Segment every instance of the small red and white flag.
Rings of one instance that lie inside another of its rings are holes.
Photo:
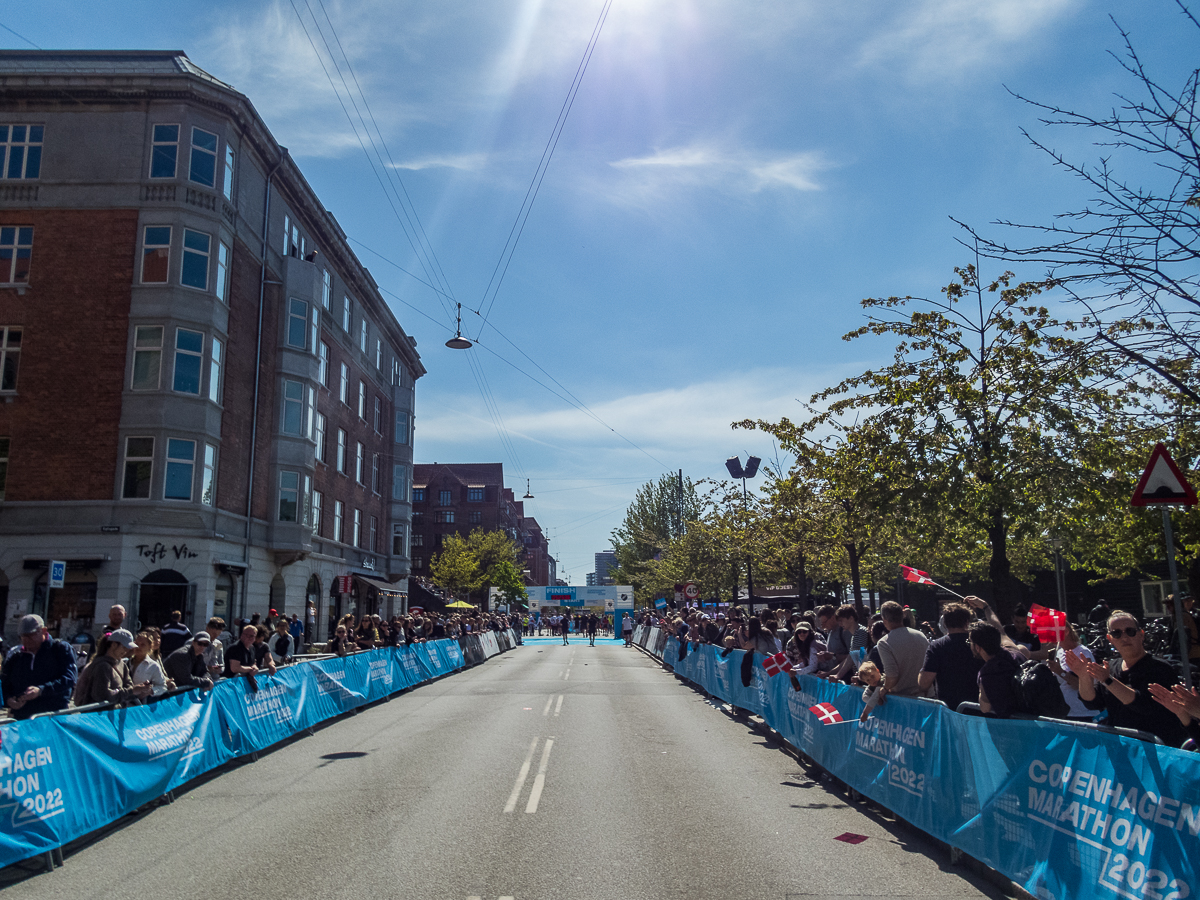
[[[817,715],[823,724],[833,724],[843,722],[843,717],[832,703],[821,703],[809,708],[809,711]]]
[[[1068,621],[1066,613],[1058,610],[1047,608],[1038,604],[1032,604],[1027,617],[1027,624],[1030,631],[1038,637],[1040,641],[1048,643],[1059,643],[1064,640]]]
[[[766,656],[763,662],[764,669],[769,676],[774,676],[782,672],[791,672],[794,668],[783,651],[773,655]]]
[[[904,565],[899,565],[905,579],[913,583],[934,585],[935,583],[929,573]]]

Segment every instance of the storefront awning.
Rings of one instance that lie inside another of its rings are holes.
[[[388,594],[396,596],[407,596],[407,591],[406,587],[356,574],[354,577],[360,582],[375,589],[382,594]]]

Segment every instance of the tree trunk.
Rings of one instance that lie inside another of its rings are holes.
[[[997,614],[1002,622],[1010,621],[1015,604],[1011,566],[1007,553],[1007,526],[1005,521],[1003,508],[998,506],[991,510],[991,522],[988,532],[991,545],[991,557],[989,567],[989,574],[994,593],[993,600]]]
[[[848,551],[853,586],[854,604],[861,620],[865,620],[862,598],[859,552],[856,542],[852,541],[846,544],[847,553]]]

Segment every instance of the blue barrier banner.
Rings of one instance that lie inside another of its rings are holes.
[[[679,674],[733,705],[761,714],[769,725],[839,779],[930,834],[993,867],[1038,897],[1123,897],[1132,900],[1185,900],[1197,888],[1194,861],[1200,851],[1200,758],[1195,754],[1093,729],[1042,721],[1004,720],[958,715],[939,703],[893,696],[861,724],[862,690],[804,675],[797,691],[787,676],[767,677],[758,654],[751,662],[749,687],[742,682],[744,651],[725,652],[710,645],[689,645],[681,660],[679,642],[669,637],[662,659]],[[846,721],[825,725],[808,710],[819,703],[832,703]]]
[[[257,691],[246,678],[222,679],[209,692],[188,691],[151,704],[88,713],[48,716],[4,724],[0,734],[0,867],[58,847],[115,819],[240,755],[261,750],[332,717],[465,666],[464,656],[456,641],[444,640],[309,662],[281,668],[276,675],[256,675]]]

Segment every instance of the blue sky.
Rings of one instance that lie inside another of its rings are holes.
[[[981,227],[997,219],[1039,222],[1086,201],[1080,187],[1027,144],[1022,127],[1081,160],[1099,157],[1089,134],[1042,129],[1033,110],[1005,90],[1100,113],[1132,85],[1108,53],[1121,51],[1114,14],[1158,76],[1174,87],[1194,63],[1192,35],[1169,0],[1119,3],[1102,0],[841,0],[615,0],[487,324],[476,313],[604,0],[325,0],[210,2],[204,4],[35,2],[4,7],[0,21],[40,47],[184,49],[195,63],[247,94],[351,238],[380,285],[403,299],[392,306],[430,372],[418,385],[416,461],[503,462],[509,484],[521,496],[528,476],[536,499],[526,504],[548,533],[561,573],[581,584],[639,484],[680,467],[693,479],[722,477],[728,455],[774,457],[771,441],[729,428],[731,420],[802,415],[797,399],[887,359],[886,345],[839,339],[861,319],[862,296],[934,294],[968,258],[951,216]],[[454,328],[435,293],[361,246],[414,273],[421,270],[300,24],[297,8],[310,28],[329,15],[464,316],[464,332],[483,344],[467,352],[443,347]],[[555,387],[547,373],[591,411],[588,416],[534,381]],[[28,47],[10,32],[0,32],[2,46]],[[483,400],[490,391],[499,425]]]

